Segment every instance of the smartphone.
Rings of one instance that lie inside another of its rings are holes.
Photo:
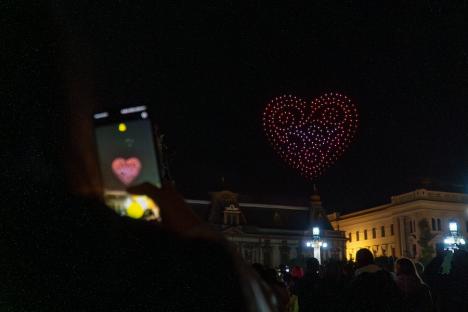
[[[118,110],[101,112],[94,114],[95,133],[99,163],[104,190],[104,197],[107,204],[116,210],[119,214],[137,218],[145,218],[150,219],[155,217],[152,205],[149,199],[141,196],[132,196],[126,192],[127,188],[146,182],[151,183],[158,188],[162,188],[162,169],[160,151],[155,130],[146,106],[137,106],[133,107],[126,107]]]

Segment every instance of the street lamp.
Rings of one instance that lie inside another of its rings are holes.
[[[466,245],[466,242],[464,238],[459,234],[458,229],[458,225],[456,222],[452,221],[450,222],[449,223],[449,232],[448,236],[444,239],[445,249],[445,250],[449,250],[453,252],[454,250],[458,249],[462,246]]]
[[[451,233],[457,233],[458,229],[458,226],[456,222],[450,222],[449,225],[449,229]]]
[[[320,228],[318,227],[313,227],[312,232],[313,236],[319,236],[320,234]]]
[[[321,264],[321,248],[327,248],[329,244],[325,242],[321,239],[320,234],[320,228],[318,227],[313,227],[312,230],[312,239],[307,241],[306,242],[306,247],[311,248],[313,248],[314,252],[314,258],[316,258]]]

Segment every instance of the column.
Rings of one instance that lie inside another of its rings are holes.
[[[314,252],[314,258],[316,258],[319,262],[320,264],[321,262],[321,250],[319,249],[322,249],[318,246],[317,246],[313,248]]]
[[[399,247],[396,252],[400,254],[396,256],[399,257],[407,256],[408,252],[407,246],[406,227],[406,217],[398,217],[399,232],[398,247]]]

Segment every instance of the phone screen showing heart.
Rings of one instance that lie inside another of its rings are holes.
[[[145,182],[149,182],[161,188],[161,181],[154,141],[154,136],[151,123],[148,119],[134,119],[130,120],[96,126],[96,138],[103,183],[106,192],[119,191],[124,191],[130,186],[139,184]]]

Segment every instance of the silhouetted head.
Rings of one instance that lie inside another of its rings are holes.
[[[414,276],[418,276],[415,265],[414,264],[410,259],[406,258],[401,258],[396,261],[396,272],[397,276],[401,275]]]
[[[272,285],[279,281],[279,277],[275,269],[271,268],[268,268],[264,270],[262,278],[269,284]]]
[[[343,268],[343,273],[344,277],[349,278],[353,276],[354,276],[354,265],[351,261],[344,263]]]
[[[307,273],[316,273],[319,271],[320,267],[319,261],[315,258],[310,258],[306,260],[306,269]]]
[[[343,268],[342,263],[339,262],[335,260],[332,260],[328,262],[329,263],[325,266],[325,270],[324,274],[326,279],[333,280],[340,280],[343,275]]]
[[[356,256],[356,264],[358,268],[359,268],[372,264],[374,264],[374,257],[372,253],[372,252],[367,249],[364,248],[357,251]]]

